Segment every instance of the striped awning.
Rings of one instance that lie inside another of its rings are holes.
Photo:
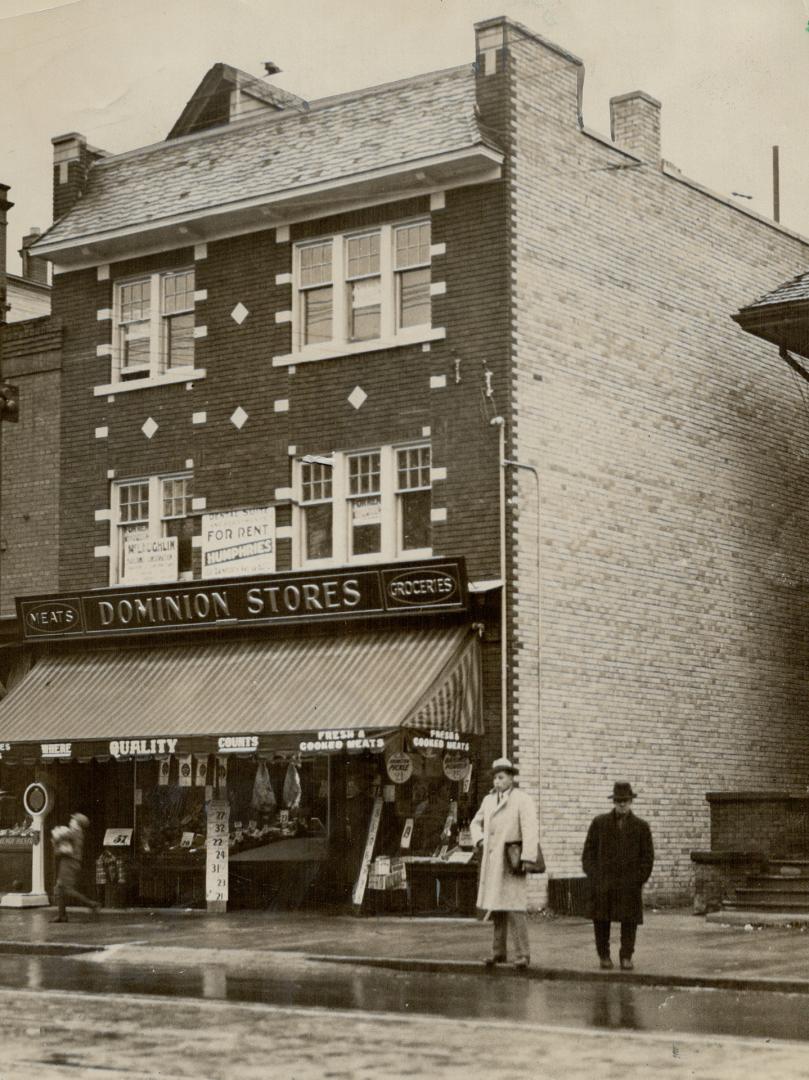
[[[55,653],[39,660],[25,679],[0,702],[0,741],[13,744],[59,740],[76,742],[127,737],[226,735],[244,733],[304,733],[325,730],[390,729],[400,727],[437,728],[468,733],[482,733],[480,661],[477,633],[466,628],[349,633],[339,636],[277,641],[241,640],[159,648],[131,648],[79,653]]]

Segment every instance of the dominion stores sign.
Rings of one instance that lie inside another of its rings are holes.
[[[424,613],[433,610],[465,610],[467,603],[467,584],[463,558],[314,573],[290,573],[254,578],[221,579],[213,583],[202,581],[20,598],[16,599],[22,638],[27,641],[183,630],[215,626],[297,622],[302,620]]]

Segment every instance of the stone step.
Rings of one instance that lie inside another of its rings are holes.
[[[759,875],[747,879],[744,885],[738,888],[766,889],[774,891],[793,892],[806,892],[809,896],[809,876],[793,878],[776,875]]]
[[[809,913],[809,895],[804,897],[769,895],[745,895],[743,890],[738,890],[736,898],[723,902],[723,909],[733,910],[740,909],[744,910],[777,911],[796,913]]]

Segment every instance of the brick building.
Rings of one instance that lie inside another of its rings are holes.
[[[661,158],[660,104],[642,92],[613,98],[611,140],[581,125],[582,61],[508,19],[478,23],[474,64],[309,103],[221,63],[210,69],[165,142],[109,157],[75,133],[54,140],[54,223],[33,249],[54,264],[53,315],[65,327],[61,398],[59,601],[26,599],[19,609],[34,669],[0,710],[0,737],[9,741],[7,774],[38,768],[106,826],[133,825],[166,775],[179,788],[183,769],[228,761],[264,813],[262,760],[274,798],[298,765],[305,799],[318,804],[355,875],[378,795],[383,814],[375,851],[397,855],[402,822],[439,821],[416,848],[450,845],[485,787],[485,764],[504,750],[518,761],[522,785],[537,798],[550,877],[575,877],[588,820],[606,807],[614,778],[630,778],[655,835],[658,859],[648,893],[659,902],[683,900],[690,890],[690,849],[706,844],[708,789],[806,785],[809,743],[802,721],[807,645],[801,608],[784,567],[803,564],[792,540],[801,527],[802,415],[788,379],[726,316],[738,299],[806,266],[808,242],[689,180]],[[240,592],[233,554],[215,536],[240,521],[252,530],[243,571],[257,576],[259,593]],[[316,754],[361,727],[384,754]],[[353,597],[364,574],[380,574],[386,618]],[[474,769],[460,780],[432,754],[441,742],[462,763],[468,741]],[[223,567],[240,612],[209,591]],[[56,747],[70,766],[46,764],[40,751]],[[533,900],[543,903],[546,880],[534,879]],[[391,749],[411,757],[386,768]]]

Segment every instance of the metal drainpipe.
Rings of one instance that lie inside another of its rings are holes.
[[[499,500],[500,566],[501,594],[501,756],[505,758],[508,752],[507,722],[508,702],[508,630],[507,626],[508,610],[506,538],[505,467],[505,424],[503,416],[494,416],[489,423],[498,428]]]

